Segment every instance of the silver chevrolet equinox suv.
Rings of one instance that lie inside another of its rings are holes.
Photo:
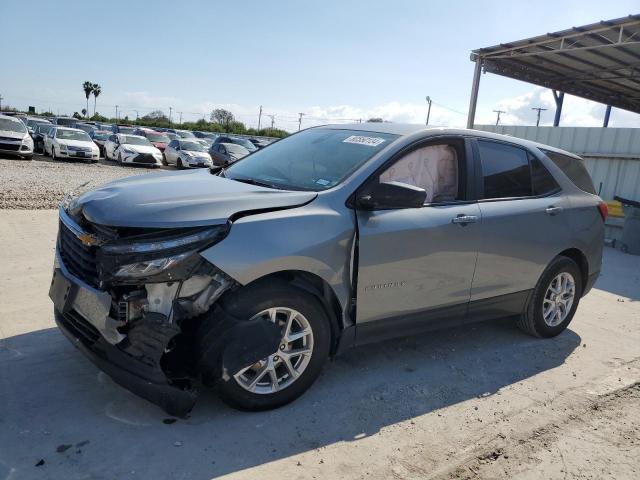
[[[129,177],[65,200],[61,206],[54,272],[50,292],[59,329],[87,356],[118,383],[175,415],[185,415],[193,407],[199,388],[216,385],[225,402],[242,409],[257,410],[281,406],[300,396],[317,378],[327,358],[356,345],[479,320],[512,317],[522,330],[537,337],[552,337],[562,332],[573,318],[581,298],[593,286],[601,266],[606,205],[598,197],[582,160],[571,153],[517,138],[463,129],[431,129],[410,125],[373,123],[316,127],[299,132],[253,153],[230,167]]]

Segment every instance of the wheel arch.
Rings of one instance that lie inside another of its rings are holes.
[[[581,294],[584,294],[585,289],[588,283],[589,270],[589,266],[587,258],[583,252],[577,248],[570,248],[560,252],[558,256],[563,256],[568,258],[574,261],[578,266],[580,270],[581,274],[581,278],[582,290]]]
[[[331,355],[335,354],[337,349],[340,337],[345,328],[344,322],[343,309],[334,290],[329,283],[319,276],[313,273],[300,270],[284,270],[271,273],[256,279],[241,288],[253,287],[265,282],[269,284],[276,282],[285,283],[294,287],[299,288],[313,295],[319,300],[329,319],[331,332]]]

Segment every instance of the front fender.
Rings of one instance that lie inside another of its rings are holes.
[[[285,271],[303,271],[317,275],[329,284],[345,312],[348,305],[351,289],[351,255],[355,232],[353,213],[349,210],[341,212],[324,205],[312,203],[301,207],[252,215],[241,218],[234,222],[227,237],[221,242],[202,252],[202,256],[239,283],[245,285],[270,274]]]

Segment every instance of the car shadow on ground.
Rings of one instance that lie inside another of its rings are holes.
[[[355,349],[328,363],[322,375],[309,392],[292,404],[273,411],[254,413],[235,411],[226,406],[211,392],[204,392],[188,419],[169,419],[161,410],[117,386],[70,345],[55,328],[0,340],[0,420],[3,433],[0,437],[0,478],[13,472],[17,478],[27,478],[46,469],[50,478],[121,478],[133,472],[141,478],[180,478],[207,479],[239,471],[339,442],[355,442],[393,424],[480,396],[493,395],[504,387],[561,365],[582,341],[571,329],[552,339],[542,340],[523,335],[510,319],[439,331]],[[62,452],[55,451],[62,445],[74,446]],[[34,466],[41,459],[46,463],[40,467]]]

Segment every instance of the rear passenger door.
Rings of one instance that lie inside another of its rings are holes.
[[[566,248],[569,243],[570,234],[566,223],[565,210],[568,206],[567,201],[556,181],[541,161],[542,155],[510,143],[481,139],[477,139],[474,143],[476,188],[479,193],[479,205],[482,218],[476,270],[472,286],[469,314],[474,317],[492,317],[520,313],[529,293],[552,258]]]

